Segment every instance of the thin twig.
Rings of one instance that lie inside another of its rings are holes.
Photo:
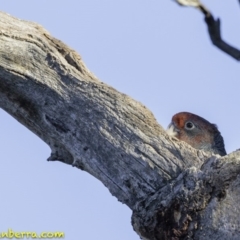
[[[237,48],[233,47],[227,43],[221,38],[220,23],[220,19],[215,20],[212,14],[200,1],[201,0],[176,0],[176,2],[182,6],[194,7],[199,9],[204,15],[205,17],[205,21],[207,25],[210,38],[213,44],[214,45],[224,52],[231,56],[235,59],[239,61],[240,59],[240,52]]]
[[[239,61],[240,59],[240,50],[236,49],[238,48],[233,47],[227,43],[223,40],[222,41],[220,26],[220,20],[219,18],[215,20],[212,14],[211,13],[205,6],[201,5],[200,4],[199,8],[201,12],[205,15],[205,21],[208,27],[208,30],[210,38],[213,44],[224,52],[231,56],[237,60]]]

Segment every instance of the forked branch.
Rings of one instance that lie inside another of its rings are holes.
[[[194,7],[198,9],[204,14],[206,23],[208,28],[208,32],[211,40],[213,44],[221,50],[235,59],[239,61],[240,59],[240,50],[232,46],[224,41],[221,36],[220,19],[215,19],[213,15],[200,1],[201,0],[176,0],[176,2],[183,6],[189,6]]]

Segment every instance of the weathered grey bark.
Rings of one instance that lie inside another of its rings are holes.
[[[77,167],[88,172],[102,182],[118,200],[129,206],[133,211],[132,219],[134,228],[144,239],[182,239],[186,238],[203,239],[239,239],[240,234],[238,229],[240,225],[238,216],[240,192],[239,188],[240,180],[238,174],[240,170],[240,152],[236,152],[223,158],[196,150],[184,143],[168,137],[163,129],[156,121],[152,113],[141,104],[101,82],[91,73],[87,69],[78,54],[60,41],[52,37],[39,25],[14,18],[4,13],[0,13],[0,107],[32,131],[51,147],[52,153],[48,160],[57,160]]]

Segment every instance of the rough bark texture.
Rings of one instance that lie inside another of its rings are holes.
[[[134,228],[143,239],[236,239],[240,237],[239,232],[238,201],[240,193],[239,187],[240,179],[238,175],[240,168],[240,152],[236,152],[223,158],[196,150],[184,143],[168,137],[163,129],[156,121],[152,113],[141,104],[101,82],[86,68],[79,55],[60,41],[50,36],[48,32],[37,24],[20,20],[0,12],[0,107],[32,131],[51,147],[52,153],[48,160],[57,160],[77,167],[88,172],[102,182],[118,200],[128,205],[133,211],[132,223]]]

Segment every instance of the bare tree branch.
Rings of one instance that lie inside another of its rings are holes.
[[[194,7],[198,9],[203,13],[205,17],[205,21],[207,25],[210,38],[213,44],[221,50],[235,59],[239,61],[240,59],[240,52],[237,48],[233,47],[224,41],[221,36],[220,22],[220,18],[215,20],[211,12],[198,0],[176,0],[176,2],[183,6],[187,6]]]
[[[140,103],[121,93],[100,81],[87,69],[79,55],[63,43],[53,37],[39,25],[14,18],[4,13],[0,13],[0,107],[41,138],[51,148],[52,153],[48,160],[53,161],[57,160],[74,166],[89,173],[101,181],[117,199],[133,210],[132,224],[134,228],[141,237],[151,240],[170,239],[239,239],[239,214],[240,180],[239,176],[240,168],[240,151],[223,157],[195,150],[186,144],[168,136],[149,110]]]
[[[58,40],[50,36],[48,32],[38,25],[16,19],[1,13],[0,27],[0,107],[7,112],[32,131],[51,147],[52,153],[48,160],[57,160],[70,164],[88,172],[104,183],[115,197],[132,208],[138,200],[164,186],[169,179],[177,177],[182,170],[193,165],[200,165],[207,155],[196,156],[196,151],[189,147],[182,152],[179,151],[179,144],[173,145],[163,129],[157,122],[152,114],[145,106],[98,80],[86,67],[77,53]],[[186,161],[181,161],[191,154],[192,158]]]
[[[137,205],[132,218],[134,229],[141,235],[148,239],[212,239],[239,239],[240,233],[239,229],[240,221],[238,217],[233,212],[239,212],[240,208],[238,202],[240,195],[240,190],[239,186],[240,180],[240,152],[235,152],[226,157],[219,159],[212,157],[202,165],[201,169],[194,167],[187,169],[169,184],[164,187],[148,198]],[[238,219],[232,220],[236,217]]]
[[[231,56],[237,60],[239,61],[240,59],[240,51],[236,48],[235,48],[228,44],[223,40],[222,41],[220,26],[220,19],[215,20],[213,16],[211,15],[206,15],[205,18],[205,22],[207,23],[209,35],[211,40],[213,44],[224,52]]]

